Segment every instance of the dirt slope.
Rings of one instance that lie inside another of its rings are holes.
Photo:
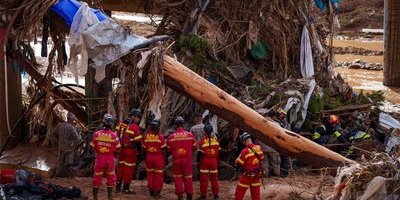
[[[384,0],[343,0],[340,5],[340,13],[339,15],[342,28],[342,31],[347,32],[355,32],[359,31],[363,28],[367,28],[382,29],[384,20]]]

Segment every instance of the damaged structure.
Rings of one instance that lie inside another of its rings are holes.
[[[3,130],[0,137],[2,143],[17,136],[11,146],[40,134],[46,146],[49,141],[49,134],[56,123],[62,120],[60,110],[64,109],[74,113],[80,124],[84,140],[80,154],[82,160],[93,162],[87,150],[90,136],[100,123],[101,116],[105,113],[111,113],[118,121],[127,118],[129,107],[138,107],[145,111],[140,126],[145,129],[151,113],[162,121],[162,129],[167,135],[172,117],[182,115],[191,120],[194,113],[208,113],[209,120],[224,141],[230,142],[234,127],[246,131],[283,154],[303,161],[316,167],[337,167],[355,162],[304,137],[298,133],[311,131],[314,122],[328,113],[361,111],[370,112],[375,102],[369,97],[354,98],[352,89],[339,77],[333,75],[332,48],[324,42],[333,37],[332,27],[337,16],[335,9],[338,1],[329,1],[324,10],[330,26],[326,29],[314,23],[315,2],[310,0],[290,1],[237,1],[229,2],[221,0],[183,1],[154,1],[162,17],[153,36],[146,38],[133,34],[130,29],[122,26],[99,10],[92,9],[87,4],[71,0],[46,0],[18,1],[8,0],[0,3],[1,22],[0,27],[3,55],[1,61],[6,84],[2,88],[9,90],[0,99],[4,103],[6,120],[0,118]],[[282,107],[288,114],[288,120],[293,132],[279,127],[266,117],[269,111]],[[38,63],[30,43],[39,39],[42,43],[42,56],[49,58],[46,63]],[[28,74],[30,84],[25,88],[27,96],[22,105],[22,91],[19,87],[21,80],[20,72]],[[77,84],[62,84],[55,77],[66,73],[69,68]],[[47,50],[47,36],[51,37],[53,45],[48,54]],[[21,122],[32,122],[31,126],[16,129]],[[21,102],[19,106],[7,104],[11,98]],[[244,105],[247,100],[255,103],[254,110]],[[86,163],[86,171],[81,175],[89,175],[92,165]],[[71,14],[64,10],[65,6],[72,6],[75,13]],[[10,92],[10,86],[16,82],[19,88]],[[225,145],[229,155],[233,151]],[[71,52],[66,53],[66,42]],[[11,125],[7,130],[4,121]],[[83,75],[85,80],[83,86],[81,82]],[[225,160],[228,166],[232,160]],[[340,109],[344,105],[351,106]]]

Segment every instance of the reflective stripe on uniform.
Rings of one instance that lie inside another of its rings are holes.
[[[146,171],[149,172],[163,173],[164,171],[164,170],[150,169],[146,168]]]
[[[251,186],[261,186],[262,185],[261,182],[257,182],[259,183],[252,183]]]
[[[94,175],[97,176],[103,175],[103,172],[95,172]]]
[[[182,177],[182,175],[180,174],[174,174],[173,177],[176,178]]]
[[[341,136],[341,134],[337,131],[336,130],[333,134],[334,137],[337,138]]]
[[[245,162],[239,158],[237,158],[236,162],[240,162],[238,163],[243,164]]]
[[[360,134],[360,139],[366,139],[370,138],[370,135],[365,132],[362,132],[361,136]]]
[[[138,140],[142,138],[142,136],[140,135],[136,137],[135,136],[134,140]]]
[[[161,140],[145,139],[144,142],[150,142],[161,143]]]
[[[251,186],[249,185],[243,184],[239,182],[238,181],[238,186],[246,188],[249,188]]]
[[[123,164],[127,166],[134,166],[137,164],[135,163],[129,163],[124,161],[120,161],[119,164]]]
[[[126,130],[125,132],[130,134],[134,134],[135,132],[131,130]]]
[[[176,141],[182,141],[189,140],[193,140],[193,138],[187,137],[183,138],[176,138],[170,139],[171,142]]]
[[[256,155],[252,152],[250,152],[246,154],[245,157],[246,158],[247,158],[251,156],[255,156]],[[256,152],[258,155],[262,155],[264,153],[261,151],[256,150]]]
[[[188,179],[190,178],[191,180],[192,176],[193,175],[188,175],[190,176],[183,176],[183,178]]]
[[[115,175],[115,171],[111,172],[107,172],[108,175]]]
[[[313,140],[315,140],[319,138],[320,138],[321,135],[317,132],[314,132],[313,136]]]
[[[218,170],[204,170],[200,169],[200,173],[218,173]]]
[[[348,154],[353,154],[354,152],[354,148],[353,147],[349,147],[348,152],[347,150]]]

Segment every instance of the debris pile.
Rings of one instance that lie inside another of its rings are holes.
[[[344,200],[357,199],[398,199],[400,196],[400,169],[399,171],[400,157],[396,156],[391,156],[385,153],[375,153],[373,158],[370,160],[365,160],[361,163],[339,168],[335,183],[335,190],[332,199]]]
[[[383,56],[383,51],[373,50],[372,50],[361,48],[350,46],[346,46],[348,47],[333,47],[333,52],[336,54],[351,54],[355,55],[372,56]]]
[[[351,62],[339,62],[337,63],[337,67],[340,67],[352,69],[362,69],[371,70],[382,71],[383,69],[383,65],[380,63],[370,63],[363,61],[359,59],[358,59]]]

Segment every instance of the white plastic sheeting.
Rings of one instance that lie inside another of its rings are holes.
[[[385,147],[385,151],[388,153],[390,153],[395,146],[400,145],[400,136],[398,132],[398,129],[394,129],[391,134],[390,137],[387,142]]]
[[[87,71],[88,61],[88,57],[86,47],[84,40],[82,36],[83,32],[87,30],[91,26],[99,22],[98,18],[94,13],[90,12],[90,7],[86,3],[82,3],[82,4],[75,15],[72,22],[69,35],[68,43],[70,47],[70,58],[68,66],[71,71],[75,77],[75,81],[79,84],[79,80],[78,77],[85,75]]]
[[[300,110],[301,106],[302,103],[301,103],[300,99],[294,97],[290,97],[287,102],[286,106],[284,108],[285,111],[289,113],[289,123],[290,125],[287,125],[289,127],[283,127],[289,130],[291,130],[290,127],[291,123],[292,125],[296,120],[297,122],[297,114]],[[295,109],[290,109],[292,108],[294,108]],[[289,111],[290,110],[290,113]]]
[[[307,114],[307,112],[311,96],[316,86],[316,81],[313,79],[312,79],[309,84],[309,90],[305,97],[301,111],[301,115],[302,117],[300,121],[296,124],[296,128],[299,129],[300,129],[306,118]]]
[[[394,118],[389,115],[385,113],[381,112],[379,115],[379,121],[381,126],[388,129],[393,128],[400,128],[400,122]]]
[[[132,34],[130,30],[126,29],[111,19],[107,19],[94,25],[90,27],[83,33],[89,58],[94,62],[93,66],[96,70],[96,74],[95,78],[97,82],[101,81],[105,76],[105,66],[109,64],[123,56],[129,53],[134,47],[147,41],[147,39],[136,35]]]
[[[304,78],[308,78],[313,76],[314,74],[314,69],[312,52],[312,48],[310,40],[309,32],[306,24],[303,29],[301,41],[300,63],[301,73],[303,77]]]
[[[70,37],[68,41],[71,50],[70,55],[69,68],[74,75],[77,83],[78,83],[78,77],[87,74],[88,58],[93,61],[93,66],[96,70],[95,80],[98,82],[104,79],[105,75],[105,66],[125,55],[137,45],[141,44],[147,41],[147,39],[134,34],[128,29],[126,29],[118,24],[110,18],[100,22],[94,13],[90,12],[90,7],[85,3],[83,3],[75,15],[71,26]]]

